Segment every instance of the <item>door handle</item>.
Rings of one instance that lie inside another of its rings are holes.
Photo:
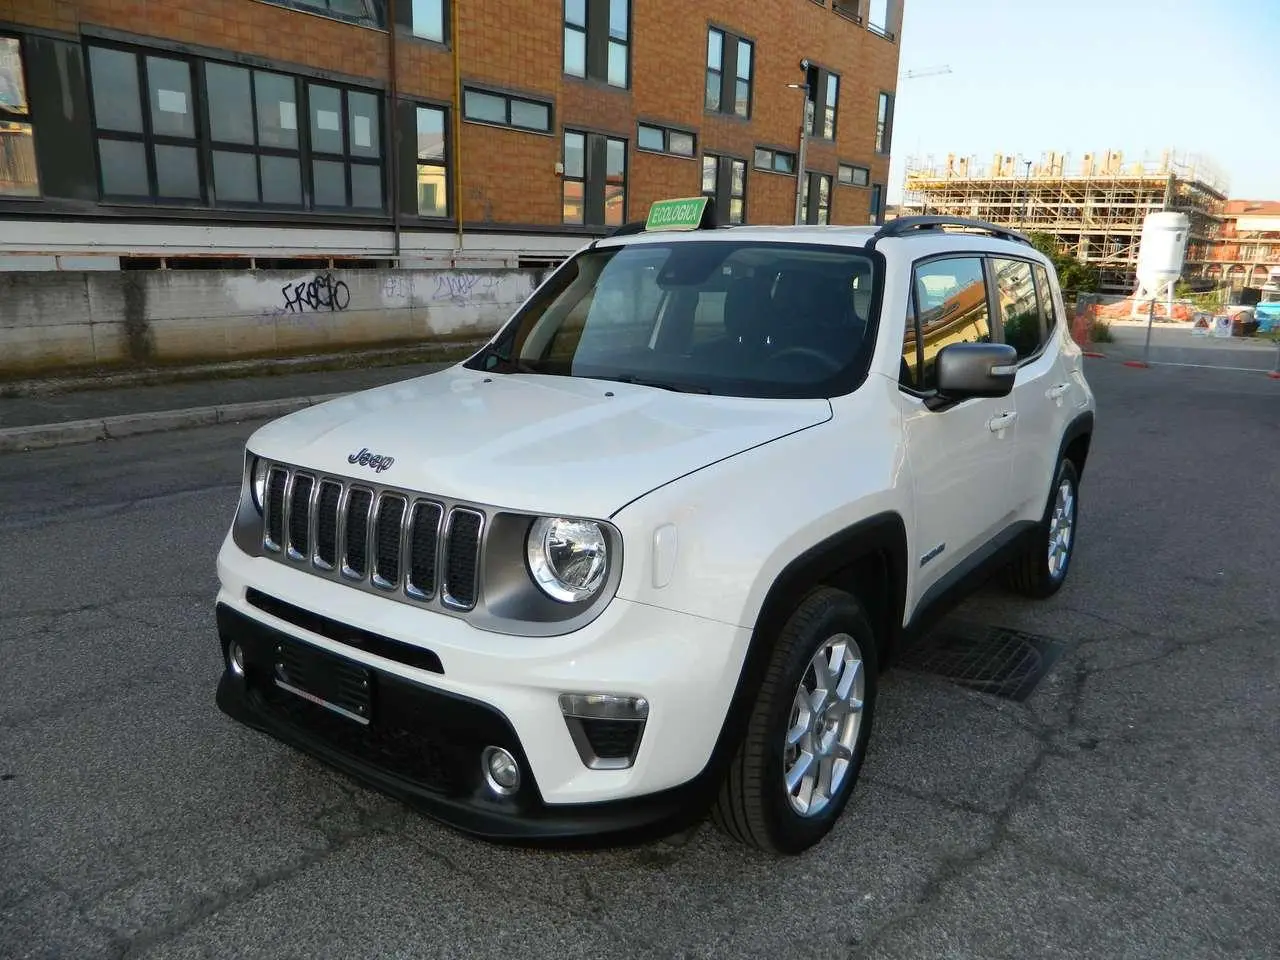
[[[991,432],[998,433],[1009,427],[1017,419],[1017,412],[1006,412],[993,417],[988,422],[988,427]]]
[[[1069,387],[1069,383],[1060,383],[1049,388],[1046,392],[1047,399],[1057,400],[1064,396]]]

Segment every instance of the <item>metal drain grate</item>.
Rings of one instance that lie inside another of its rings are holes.
[[[901,654],[898,665],[905,670],[936,675],[968,688],[1021,702],[1032,692],[1064,650],[1065,645],[1057,641],[1011,629],[947,620]]]

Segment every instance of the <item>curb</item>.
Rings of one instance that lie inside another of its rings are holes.
[[[47,424],[0,428],[0,453],[33,450],[161,432],[249,420],[274,418],[346,395],[338,393],[311,397],[288,398],[132,414]]]

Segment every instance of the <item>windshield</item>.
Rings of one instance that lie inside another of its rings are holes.
[[[566,263],[509,322],[490,347],[467,363],[470,368],[501,373],[531,373],[635,382],[673,390],[753,397],[826,397],[853,390],[864,375],[874,337],[873,315],[878,268],[870,255],[850,248],[798,244],[709,240],[635,244],[586,251]]]

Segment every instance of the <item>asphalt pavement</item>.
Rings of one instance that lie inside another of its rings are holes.
[[[220,666],[213,623],[214,555],[231,519],[243,440],[255,425],[238,423],[0,457],[0,957],[647,957],[1070,958],[1273,957],[1280,938],[1280,592],[1276,588],[1279,393],[1264,375],[1186,368],[1128,369],[1108,359],[1088,366],[1100,402],[1098,432],[1083,483],[1081,536],[1069,584],[1053,600],[1035,605],[989,588],[962,607],[959,616],[1056,638],[1069,646],[1030,698],[1020,703],[968,691],[940,679],[896,670],[885,678],[871,751],[856,795],[832,836],[802,857],[771,860],[728,842],[709,823],[658,843],[592,853],[499,847],[455,833],[222,716],[212,700]]]

